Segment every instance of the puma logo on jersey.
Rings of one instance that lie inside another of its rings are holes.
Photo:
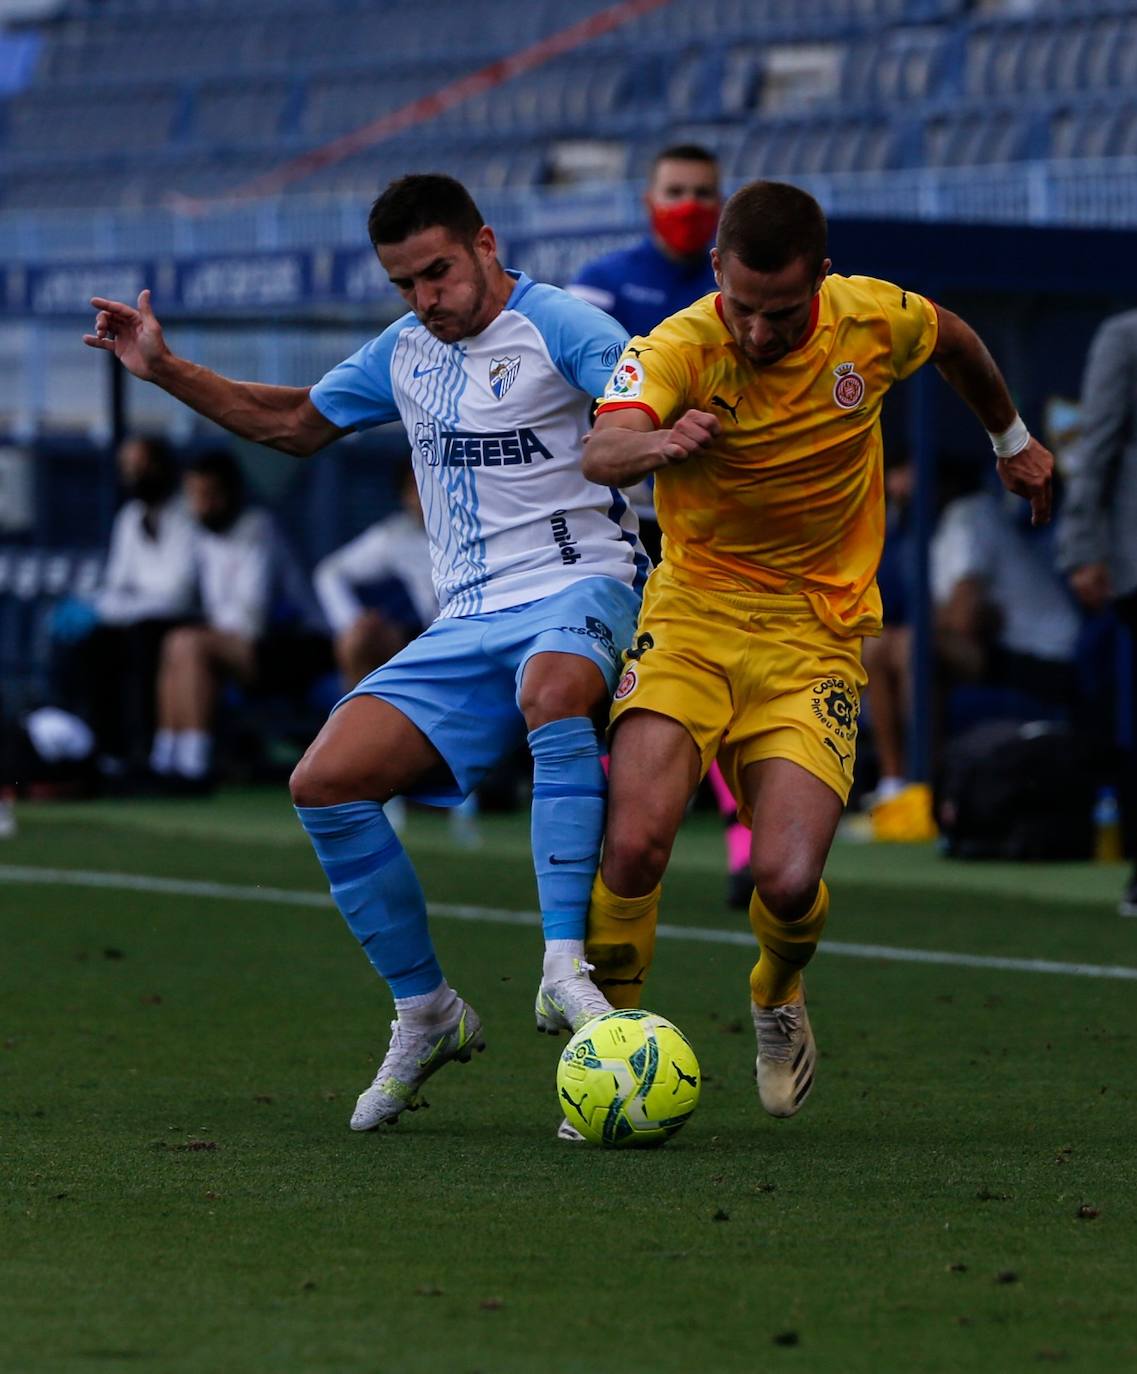
[[[721,409],[729,413],[736,425],[739,421],[737,412],[742,398],[742,393],[740,393],[733,406],[717,394],[712,396],[711,401],[711,405]]]

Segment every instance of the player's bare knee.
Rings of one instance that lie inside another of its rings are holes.
[[[808,913],[816,899],[820,877],[812,865],[791,858],[762,865],[756,862],[752,866],[752,876],[759,898],[768,911],[781,921],[792,921],[800,919]]]
[[[314,786],[306,755],[294,768],[289,779],[289,788],[291,800],[294,805],[303,807],[322,804],[318,802],[313,802]]]
[[[641,825],[634,829],[609,830],[605,840],[602,872],[606,885],[620,896],[640,896],[652,891],[660,882],[670,857],[671,841],[661,832],[653,832],[650,826]]]
[[[309,751],[294,768],[289,781],[290,794],[293,804],[300,807],[320,807],[340,804],[345,801],[358,799],[346,796],[343,781],[328,771],[321,761],[319,752]]]
[[[557,720],[592,716],[597,705],[596,693],[582,691],[579,684],[567,683],[545,682],[531,693],[523,691],[520,698],[520,708],[528,729],[532,731]]]
[[[204,636],[197,626],[182,626],[171,629],[164,638],[162,644],[162,658],[165,663],[177,666],[181,666],[200,656],[204,649]]]

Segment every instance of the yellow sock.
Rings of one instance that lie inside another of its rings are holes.
[[[620,897],[609,890],[598,871],[592,890],[586,941],[586,958],[597,969],[592,978],[615,1008],[635,1008],[639,1006],[641,990],[652,962],[661,891],[659,886],[645,896],[629,898]]]
[[[829,892],[823,880],[812,907],[803,917],[791,922],[779,920],[763,905],[756,891],[752,897],[749,911],[750,923],[760,947],[760,957],[750,973],[751,997],[758,1006],[767,1007],[779,1005],[793,999],[800,985],[801,971],[814,955],[829,911]]]

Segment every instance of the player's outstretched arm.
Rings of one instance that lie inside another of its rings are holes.
[[[311,454],[346,432],[331,424],[309,400],[309,388],[275,386],[235,381],[178,357],[169,349],[159,322],[152,309],[149,290],[141,291],[136,307],[103,298],[93,298],[91,304],[97,311],[93,333],[82,336],[88,346],[113,353],[132,375],[155,384],[191,408],[240,437],[298,455]]]
[[[587,479],[602,485],[619,487],[633,485],[649,474],[663,467],[681,463],[712,444],[721,431],[721,425],[716,415],[689,409],[670,429],[657,429],[649,413],[636,407],[603,412],[598,416],[594,430],[586,439],[582,470]]]
[[[1002,374],[978,334],[957,315],[938,306],[939,334],[932,360],[944,378],[976,414],[991,438],[997,456],[996,469],[1005,488],[1029,501],[1034,525],[1047,524],[1051,515],[1054,456],[1030,434],[1018,414]]]

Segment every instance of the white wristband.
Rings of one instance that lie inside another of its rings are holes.
[[[1020,415],[1016,414],[1014,421],[1007,429],[1000,433],[988,432],[995,454],[1001,458],[1012,457],[1024,450],[1031,441],[1031,436]]]

